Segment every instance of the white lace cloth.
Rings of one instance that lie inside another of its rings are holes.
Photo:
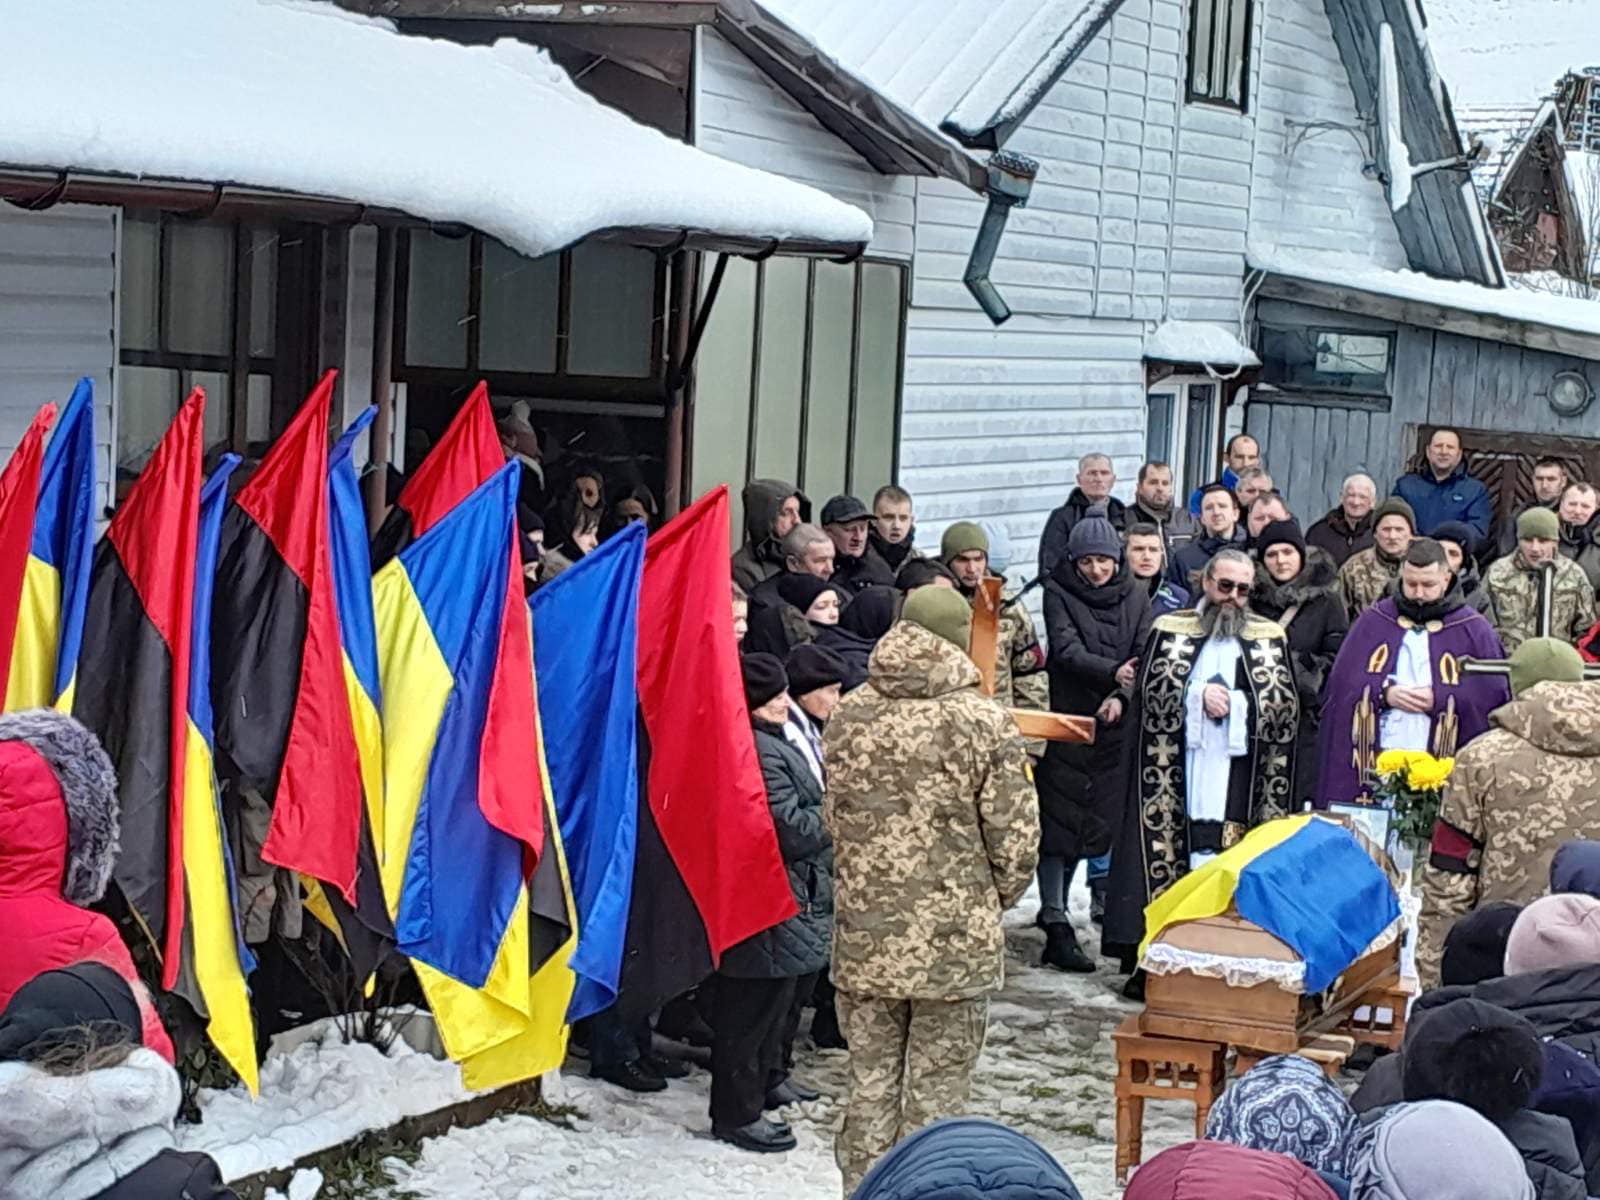
[[[1165,975],[1187,972],[1204,977],[1222,979],[1231,987],[1244,988],[1270,982],[1289,993],[1303,994],[1305,989],[1305,962],[1300,959],[1286,961],[1261,958],[1224,955],[1182,948],[1157,940],[1145,953],[1141,964],[1150,974]],[[1399,937],[1406,921],[1403,916],[1394,922],[1368,946],[1361,958],[1389,945]]]

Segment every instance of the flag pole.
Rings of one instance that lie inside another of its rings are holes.
[[[389,225],[379,225],[377,233],[371,401],[378,409],[371,428],[366,506],[369,534],[375,534],[388,512],[387,480],[393,424],[392,380],[396,261],[397,253],[395,229]]]

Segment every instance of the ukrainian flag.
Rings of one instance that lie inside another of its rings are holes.
[[[186,968],[178,989],[205,1022],[210,1040],[254,1095],[258,1090],[256,1042],[246,977],[256,965],[241,937],[233,906],[234,886],[231,858],[225,842],[214,763],[213,723],[210,687],[210,613],[221,524],[228,501],[227,481],[241,459],[229,453],[206,482],[201,494],[193,595],[193,617],[185,749],[182,821],[187,923],[184,940]]]
[[[19,629],[23,628],[22,611],[26,604],[25,583],[30,567],[46,435],[55,421],[57,410],[55,404],[47,404],[39,410],[0,473],[0,675],[9,676],[11,655]]]
[[[87,601],[94,540],[95,464],[93,382],[87,377],[79,381],[44,454],[30,548],[15,633],[5,701],[5,711],[53,706],[70,713]]]
[[[447,1051],[470,1088],[494,1087],[558,1067],[566,1051],[566,1014],[575,983],[569,963],[576,942],[571,891],[550,796],[538,728],[529,613],[524,601],[515,520],[518,467],[509,463],[380,570],[373,580],[383,716],[385,798],[379,851],[384,889],[400,950],[412,959]]]
[[[1217,916],[1232,907],[1238,915],[1279,938],[1305,961],[1305,993],[1317,993],[1333,983],[1400,915],[1399,900],[1386,873],[1346,827],[1314,813],[1268,821],[1250,832],[1238,844],[1181,878],[1146,908],[1146,936],[1140,948],[1141,958],[1161,932],[1175,923]]]

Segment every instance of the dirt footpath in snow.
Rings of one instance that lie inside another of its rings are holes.
[[[430,1200],[520,1200],[558,1196],[583,1200],[839,1200],[841,1184],[832,1156],[832,1136],[841,1118],[845,1087],[846,1053],[814,1050],[802,1034],[797,1075],[827,1093],[822,1101],[787,1112],[800,1145],[787,1155],[751,1156],[710,1139],[707,1111],[708,1074],[699,1070],[656,1096],[634,1096],[588,1078],[585,1064],[574,1061],[562,1078],[562,1096],[550,1098],[578,1109],[572,1130],[530,1117],[505,1118],[426,1142],[416,1165],[392,1167],[398,1190]],[[1114,1062],[1109,1033],[1135,1007],[1116,994],[1121,979],[1107,962],[1095,976],[1070,976],[1036,966],[1044,935],[1031,926],[1037,903],[1030,898],[1008,916],[1008,985],[992,1004],[988,1040],[975,1085],[971,1112],[996,1118],[1037,1138],[1064,1163],[1087,1200],[1114,1198]],[[1193,1136],[1192,1107],[1153,1103],[1147,1108],[1145,1155]],[[1098,935],[1087,933],[1087,896],[1079,888],[1073,896],[1073,916],[1085,945],[1098,945]]]

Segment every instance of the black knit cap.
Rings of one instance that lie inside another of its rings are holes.
[[[1299,552],[1303,560],[1306,554],[1306,544],[1304,536],[1297,523],[1292,520],[1281,520],[1271,522],[1262,529],[1256,540],[1260,554],[1264,557],[1268,549],[1274,545],[1287,543],[1294,546]]]
[[[130,985],[108,966],[87,962],[38,974],[15,992],[0,1018],[0,1061],[25,1061],[81,1043],[83,1049],[126,1041],[135,1045],[142,1043],[142,1016]]]
[[[1503,977],[1505,973],[1505,952],[1512,928],[1523,908],[1507,900],[1484,905],[1459,918],[1449,930],[1444,941],[1441,966],[1441,981],[1445,986],[1470,985]]]
[[[791,651],[784,665],[791,695],[798,697],[834,684],[843,684],[847,671],[846,665],[836,653],[813,643],[802,643]]]
[[[776,588],[781,598],[804,614],[820,595],[832,587],[828,581],[811,574],[788,572],[779,577]]]
[[[1475,530],[1464,522],[1444,522],[1435,528],[1430,535],[1435,541],[1449,541],[1458,546],[1464,555],[1474,554],[1479,538]]]
[[[1403,1098],[1407,1101],[1441,1099],[1462,1103],[1497,1124],[1529,1103],[1542,1078],[1544,1056],[1541,1040],[1528,1019],[1501,1007],[1466,996],[1432,1008],[1419,1015],[1405,1040],[1402,1058]]]
[[[748,709],[753,712],[788,690],[789,684],[783,661],[773,654],[761,652],[742,655],[741,663],[743,680]]]

